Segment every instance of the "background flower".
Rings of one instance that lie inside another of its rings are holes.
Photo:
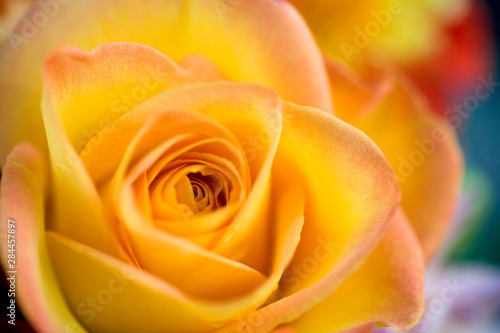
[[[349,65],[369,78],[373,76],[372,69],[394,67],[410,76],[431,102],[432,109],[443,116],[452,104],[460,101],[462,96],[475,88],[477,76],[489,74],[493,70],[494,58],[493,35],[490,15],[484,0],[356,0],[352,1],[334,0],[289,0],[301,11],[312,30],[320,46],[327,57],[332,57]]]

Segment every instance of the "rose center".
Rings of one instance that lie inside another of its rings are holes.
[[[183,165],[179,165],[179,163],[172,163],[166,166],[164,170],[158,174],[149,186],[149,195],[152,200],[153,216],[159,218],[165,218],[164,212],[174,210],[179,212],[183,218],[188,218],[194,215],[208,213],[225,207],[230,201],[233,188],[233,181],[229,175],[222,169],[207,165],[189,162]]]
[[[205,176],[198,172],[196,173],[190,173],[186,176],[189,179],[192,191],[192,196],[178,196],[179,203],[187,206],[195,214],[204,211],[209,210],[211,211],[225,206],[228,201],[229,194],[227,190],[224,186],[226,182],[222,178],[220,174],[217,174]],[[187,202],[182,201],[187,198]]]

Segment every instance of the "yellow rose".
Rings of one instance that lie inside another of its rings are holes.
[[[291,5],[266,0],[214,2],[210,1],[84,1],[53,2],[51,20],[26,43],[4,44],[0,51],[1,159],[9,153],[2,171],[1,195],[2,267],[8,272],[9,235],[16,236],[16,298],[25,316],[39,332],[269,332],[282,325],[279,331],[316,332],[369,329],[378,322],[403,330],[416,325],[423,311],[424,258],[416,236],[399,204],[400,194],[397,178],[382,152],[365,134],[333,116],[327,70],[306,25]],[[40,1],[24,16],[28,19],[50,7]],[[21,37],[24,26],[19,24],[14,33]],[[340,87],[352,88],[346,80]]]

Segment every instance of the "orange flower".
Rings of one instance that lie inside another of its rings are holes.
[[[355,0],[351,1],[333,0],[288,0],[300,11],[310,26],[320,47],[327,57],[335,59],[351,66],[372,81],[372,69],[393,68],[406,73],[431,102],[431,110],[443,115],[465,95],[471,93],[478,84],[478,76],[487,76],[493,72],[492,26],[483,1],[461,0],[418,1],[408,0]]]

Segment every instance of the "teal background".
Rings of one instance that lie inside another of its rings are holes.
[[[464,236],[458,243],[451,256],[452,261],[477,261],[490,263],[500,267],[500,87],[496,87],[491,97],[482,103],[480,107],[472,113],[471,117],[461,130],[460,139],[464,149],[467,166],[467,171],[464,186],[465,190],[472,189],[476,195],[477,200],[474,204],[472,215],[467,222],[468,226]],[[488,0],[495,26],[497,54],[499,54],[498,44],[500,33],[499,22],[500,3],[496,0]],[[500,81],[498,58],[495,70],[494,81]]]

